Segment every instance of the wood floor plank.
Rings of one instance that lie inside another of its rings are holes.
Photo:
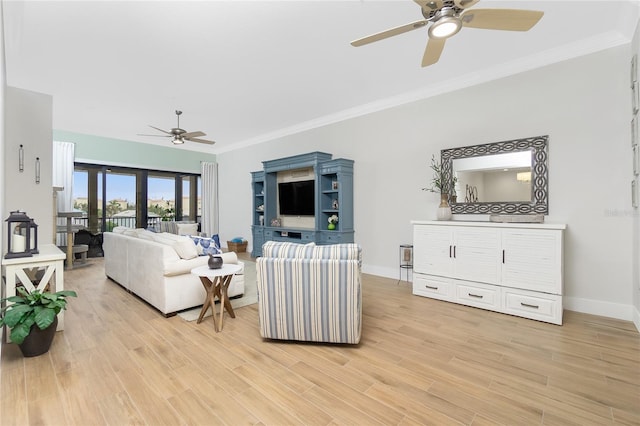
[[[210,320],[199,324],[175,316],[166,318],[152,307],[104,276],[103,259],[88,259],[89,266],[65,272],[65,288],[78,291],[78,299],[71,299],[65,318],[65,330],[57,333],[51,351],[37,358],[23,358],[16,345],[3,343],[0,365],[0,425],[160,425],[164,424],[341,425],[383,424],[390,425],[449,424],[639,425],[640,421],[640,335],[631,322],[568,311],[564,312],[564,325],[558,326],[411,295],[411,284],[363,274],[363,335],[359,345],[340,345],[266,340],[259,336],[257,304],[236,309],[236,319],[226,316],[224,330],[216,333]],[[247,253],[239,253],[241,259],[250,260]]]

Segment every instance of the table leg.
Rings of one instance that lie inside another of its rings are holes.
[[[216,282],[212,281],[207,277],[199,277],[204,287],[207,294],[197,321],[197,324],[201,323],[205,314],[209,307],[211,306],[214,325],[214,329],[218,331],[217,319],[215,309],[215,296]]]
[[[220,301],[220,322],[219,320],[220,332],[223,327],[223,321],[225,309],[233,319],[235,318],[235,314],[229,300],[227,291],[231,281],[233,275],[228,275],[220,278],[220,282],[218,286],[216,286],[216,293]]]
[[[73,267],[73,262],[74,258],[73,251],[73,240],[72,221],[72,217],[67,217],[67,268],[71,270]]]

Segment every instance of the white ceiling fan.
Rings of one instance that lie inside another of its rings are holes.
[[[420,6],[424,19],[378,33],[354,41],[350,44],[357,47],[411,31],[425,26],[431,22],[428,32],[429,39],[423,56],[422,67],[434,64],[438,61],[444,48],[446,40],[460,31],[462,27],[482,29],[517,31],[528,31],[541,19],[544,13],[540,11],[509,9],[484,9],[464,10],[476,4],[480,0],[413,0]]]
[[[169,131],[164,130],[150,125],[148,126],[166,134],[162,135],[157,135],[139,134],[139,136],[168,137],[172,138],[172,142],[177,145],[182,144],[186,141],[208,144],[213,144],[216,142],[214,141],[198,138],[201,136],[207,136],[204,132],[200,131],[188,132],[185,130],[180,128],[179,118],[183,111],[176,110],[175,112],[177,116],[177,127],[173,128]]]

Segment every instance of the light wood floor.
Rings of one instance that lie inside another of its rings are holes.
[[[565,311],[565,325],[557,326],[413,296],[408,283],[365,275],[363,287],[363,338],[359,346],[349,346],[263,341],[258,335],[256,305],[236,309],[236,319],[226,318],[223,332],[215,333],[211,317],[199,325],[177,317],[166,318],[104,277],[101,260],[91,260],[91,266],[65,273],[65,288],[77,290],[79,298],[70,300],[64,332],[58,332],[49,354],[34,358],[23,358],[15,345],[4,344],[0,367],[0,425],[161,425],[196,424],[333,425],[499,424],[516,425],[555,424],[640,424],[640,337],[632,323]]]

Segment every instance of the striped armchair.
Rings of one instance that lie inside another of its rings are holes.
[[[257,259],[257,284],[260,333],[262,337],[272,339],[358,344],[360,340],[362,315],[361,288],[361,247],[356,244],[343,244],[320,246],[311,243],[307,245],[269,241],[263,245],[263,256]]]

